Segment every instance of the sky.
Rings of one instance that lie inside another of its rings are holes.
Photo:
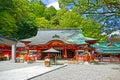
[[[45,4],[46,4],[47,7],[53,6],[54,7],[58,10],[61,9],[59,7],[58,0],[40,0]]]

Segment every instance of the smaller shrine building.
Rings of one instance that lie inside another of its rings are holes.
[[[17,43],[18,42],[14,39],[9,38],[2,35],[0,35],[0,60],[10,60],[11,58],[12,49],[12,45]]]
[[[109,42],[101,42],[93,44],[92,47],[93,47],[97,50],[95,50],[98,54],[99,60],[103,62],[120,62],[120,42],[113,42],[107,41]]]

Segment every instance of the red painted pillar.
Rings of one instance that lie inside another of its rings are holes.
[[[30,56],[29,47],[26,47],[27,52],[26,61],[29,62],[30,60]]]
[[[37,60],[39,56],[39,49],[40,49],[37,45],[36,50],[37,50],[36,55]]]
[[[113,62],[112,55],[110,55],[110,62]]]
[[[78,63],[79,61],[78,50],[78,48],[75,48],[75,58]]]
[[[86,53],[84,59],[85,62],[88,62],[89,61],[89,57],[88,53]]]
[[[64,48],[64,58],[67,58],[67,50],[68,49]]]
[[[120,61],[120,53],[118,57],[119,57],[119,63]]]

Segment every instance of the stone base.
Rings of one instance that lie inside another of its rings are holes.
[[[84,62],[85,65],[89,65],[89,63],[88,62]]]
[[[16,61],[11,59],[10,61],[11,63],[15,63]]]

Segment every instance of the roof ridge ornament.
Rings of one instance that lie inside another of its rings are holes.
[[[51,37],[53,38],[60,38],[60,36],[56,34],[53,36]]]
[[[111,42],[107,45],[110,46],[114,46],[116,45],[112,42]]]

